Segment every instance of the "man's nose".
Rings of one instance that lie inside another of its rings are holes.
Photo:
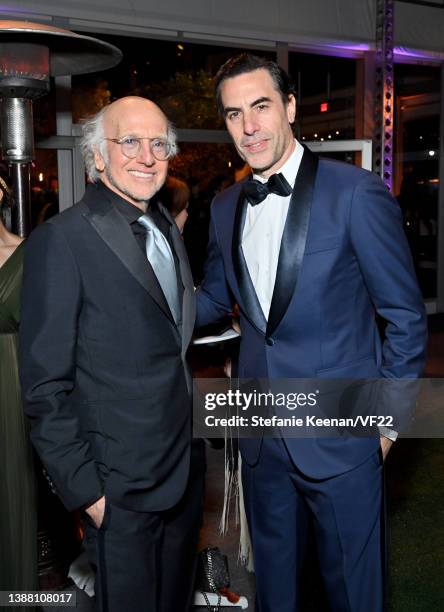
[[[245,115],[244,113],[243,124],[243,129],[244,133],[249,135],[253,134],[260,129],[259,125],[257,121],[257,120],[252,113],[246,113]]]
[[[148,140],[140,140],[140,147],[136,158],[138,162],[142,163],[146,165],[151,166],[155,163],[156,160],[151,150],[150,141]]]

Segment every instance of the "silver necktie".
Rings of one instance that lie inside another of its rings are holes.
[[[180,313],[176,272],[173,255],[169,244],[165,236],[158,228],[152,219],[147,215],[142,215],[137,221],[147,230],[146,243],[146,254],[164,294],[176,324],[181,320]]]

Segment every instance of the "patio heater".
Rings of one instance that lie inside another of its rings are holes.
[[[51,76],[65,76],[100,71],[116,65],[122,57],[120,50],[108,43],[53,26],[25,21],[0,21],[0,123],[2,152],[2,159],[10,166],[14,188],[15,202],[13,213],[13,230],[21,236],[28,236],[30,229],[30,167],[34,157],[33,100],[49,92]]]

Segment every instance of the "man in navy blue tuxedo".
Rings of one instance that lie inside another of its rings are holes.
[[[347,164],[317,158],[294,139],[291,126],[295,118],[295,99],[287,75],[274,63],[245,53],[229,60],[216,75],[217,104],[239,154],[253,169],[253,178],[234,185],[216,197],[213,204],[206,275],[198,295],[198,325],[204,325],[229,312],[235,302],[239,305],[242,336],[239,360],[239,378],[418,378],[425,363],[426,317],[403,230],[400,209],[377,176]],[[241,439],[246,507],[253,547],[259,612],[297,612],[300,608],[300,573],[306,547],[309,522],[314,525],[320,565],[330,607],[335,612],[380,612],[384,607],[383,461],[397,433],[385,429],[379,438]],[[383,338],[378,331],[376,313],[386,322]]]

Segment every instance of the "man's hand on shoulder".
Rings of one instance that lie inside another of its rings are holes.
[[[103,496],[94,503],[85,509],[86,513],[90,516],[98,530],[100,528],[103,520],[105,509],[105,496]]]

